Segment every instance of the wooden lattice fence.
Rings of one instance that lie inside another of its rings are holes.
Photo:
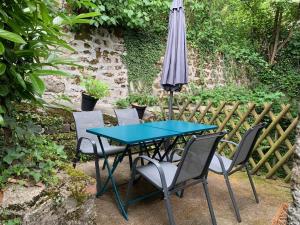
[[[270,178],[276,175],[284,178],[287,183],[291,179],[291,157],[295,149],[295,128],[299,119],[298,117],[293,117],[290,111],[291,105],[281,105],[281,108],[274,110],[271,104],[267,103],[262,106],[258,106],[253,103],[241,104],[239,102],[231,103],[222,102],[216,107],[210,102],[203,104],[199,102],[194,103],[188,100],[176,100],[173,107],[174,113],[174,119],[179,119],[183,120],[209,124],[214,124],[218,125],[218,132],[225,129],[229,132],[225,137],[225,139],[237,142],[241,140],[243,133],[252,126],[262,122],[267,122],[268,126],[263,131],[255,146],[250,161],[252,168],[252,173],[262,172],[266,174],[266,178]],[[222,143],[219,147],[218,152],[232,157],[236,148],[232,144],[226,143]],[[165,99],[160,100],[161,115],[163,119],[167,119],[167,103]]]

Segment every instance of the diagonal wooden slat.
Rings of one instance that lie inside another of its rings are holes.
[[[252,170],[252,173],[258,172],[257,171],[268,158],[280,145],[296,126],[298,121],[298,120],[296,117],[294,120],[285,131],[283,135],[278,139],[265,155],[265,157],[260,160],[257,164]]]
[[[219,132],[222,131],[227,123],[233,115],[237,109],[240,104],[239,102],[236,102],[233,107],[231,111],[230,110],[229,114],[225,108],[224,111],[226,115],[226,116],[222,124],[219,126],[217,131]]]
[[[201,123],[202,119],[203,119],[210,109],[212,105],[212,102],[209,101],[203,112],[201,114],[198,120],[199,123]]]
[[[275,120],[273,120],[271,124],[265,129],[263,133],[258,139],[254,148],[255,149],[266,137],[270,132],[276,125],[281,119],[288,111],[290,109],[290,105],[288,103],[288,105],[284,107],[284,108],[278,115]]]
[[[250,104],[248,109],[245,113],[241,118],[239,122],[227,136],[227,140],[230,140],[239,128],[247,118],[248,116],[254,108],[255,106],[255,104]],[[223,143],[218,150],[218,152],[221,152],[225,146],[226,144],[227,143]]]
[[[261,106],[257,107],[252,103],[242,105],[238,102],[232,103],[221,102],[215,109],[210,101],[205,104],[201,102],[192,103],[186,99],[180,101],[176,101],[177,105],[174,105],[174,111],[176,115],[176,118],[188,121],[218,125],[218,131],[226,129],[231,132],[225,136],[225,139],[239,142],[246,130],[262,121],[271,121],[263,131],[257,142],[253,153],[249,160],[252,167],[252,172],[256,173],[263,167],[267,169],[266,179],[274,176],[278,170],[282,168],[286,175],[284,179],[286,182],[290,180],[291,174],[291,169],[289,163],[288,163],[295,149],[294,140],[289,138],[295,127],[299,118],[294,118],[290,112],[290,105],[281,104],[281,110],[276,116],[272,110],[272,104],[268,103],[264,104],[262,109]],[[236,149],[233,145],[226,143],[222,143],[217,151],[222,151],[232,157]],[[167,107],[162,106],[165,101],[160,101],[160,108],[162,113],[162,117],[166,119],[166,113]],[[288,128],[285,131],[280,123],[283,119]],[[228,147],[225,152],[226,145]],[[287,120],[290,121],[287,125]]]

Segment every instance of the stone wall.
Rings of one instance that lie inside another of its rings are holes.
[[[92,30],[88,28],[82,28],[80,32],[74,33],[68,33],[67,41],[75,50],[75,52],[69,52],[65,51],[62,57],[71,58],[78,60],[78,63],[84,67],[80,68],[72,66],[65,66],[60,68],[74,75],[72,78],[48,76],[45,80],[47,89],[44,97],[49,100],[53,99],[58,94],[66,94],[75,104],[80,102],[81,97],[81,93],[83,89],[80,85],[79,75],[92,75],[97,79],[102,80],[109,84],[110,90],[110,96],[99,101],[98,104],[110,104],[114,102],[118,99],[127,96],[128,91],[127,70],[121,59],[122,54],[124,54],[124,42],[120,32],[119,34],[116,30],[109,30],[101,28]]]
[[[229,83],[235,83],[238,85],[244,85],[249,84],[249,80],[247,78],[246,73],[239,74],[235,77],[230,69],[226,68],[223,57],[220,53],[213,59],[208,59],[201,57],[201,53],[195,49],[189,46],[188,51],[189,81],[197,85],[207,88],[213,88],[217,86],[223,86]],[[153,84],[153,91],[155,95],[159,95],[164,94],[163,90],[161,88],[160,83],[161,73],[159,73]],[[162,56],[158,64],[162,68],[164,57]],[[237,65],[233,62],[229,63],[230,68],[234,67]],[[243,68],[239,68],[239,71],[243,71]],[[184,86],[183,91],[188,87]]]
[[[47,86],[47,90],[44,97],[49,100],[62,93],[68,96],[72,100],[73,104],[78,105],[81,99],[81,93],[83,89],[80,85],[79,76],[91,75],[98,79],[102,80],[109,84],[110,90],[110,96],[98,101],[98,105],[104,106],[102,104],[112,105],[115,101],[128,95],[128,81],[126,65],[122,61],[122,55],[126,53],[122,32],[117,30],[110,30],[102,28],[96,29],[82,28],[78,33],[69,33],[67,39],[70,44],[76,51],[74,52],[65,52],[62,57],[77,59],[82,68],[77,68],[73,66],[67,66],[60,68],[74,75],[72,78],[56,77],[50,76],[45,79]],[[235,77],[231,75],[235,73],[226,67],[232,68],[237,65],[233,62],[225,66],[224,60],[222,55],[220,54],[211,59],[204,58],[196,49],[189,47],[188,51],[189,81],[201,86],[208,88],[212,88],[216,86],[222,86],[229,82],[240,84],[245,84],[249,83],[245,73]],[[160,81],[161,73],[159,73],[153,83],[152,87],[154,95],[160,95],[164,93],[160,85]],[[164,56],[162,56],[156,66],[162,69],[163,60]],[[240,67],[238,72],[242,71]],[[183,90],[188,87],[185,86]]]

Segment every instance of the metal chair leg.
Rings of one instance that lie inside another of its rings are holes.
[[[259,199],[255,188],[254,183],[251,176],[248,166],[247,164],[246,167],[245,165],[246,170],[250,183],[252,190],[257,204],[258,202],[259,204]]]
[[[228,176],[226,172],[223,173],[225,180],[229,193],[234,209],[236,216],[238,222],[241,222],[241,219],[238,207],[233,193],[229,180]]]
[[[217,225],[217,224],[214,212],[211,201],[208,189],[207,181],[206,181],[202,183],[203,185],[203,186],[205,193],[206,198],[208,205],[211,218],[212,222],[213,225]]]
[[[175,222],[173,214],[171,205],[170,201],[169,194],[166,190],[166,193],[164,190],[164,200],[167,211],[169,221],[170,225],[176,225]]]
[[[76,165],[80,158],[79,157],[80,152],[78,151],[77,151],[73,160],[73,167],[75,170],[76,166]]]
[[[99,157],[96,153],[95,158],[95,162],[96,178],[96,186],[97,192],[96,197],[99,197],[100,196],[101,186],[100,170],[99,165]]]

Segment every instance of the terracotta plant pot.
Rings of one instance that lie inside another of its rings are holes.
[[[93,111],[96,104],[98,100],[98,99],[95,98],[84,93],[82,93],[81,110],[84,111]]]
[[[148,106],[143,106],[136,104],[132,103],[134,104],[131,104],[133,109],[134,107],[137,111],[139,118],[140,119],[142,119],[144,115],[145,110],[147,107]]]

